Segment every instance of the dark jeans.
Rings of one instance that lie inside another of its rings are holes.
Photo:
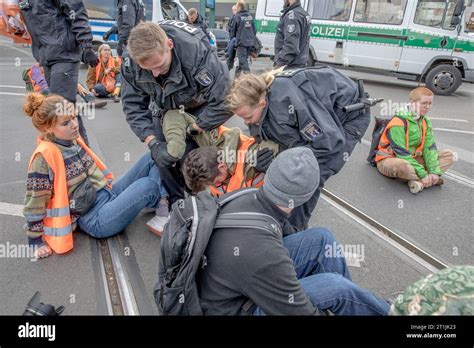
[[[227,64],[230,71],[233,68],[234,62],[236,55],[236,50],[235,46],[236,42],[236,38],[232,38],[229,43],[227,47],[226,46]]]
[[[67,100],[75,104],[76,104],[76,100],[78,77],[80,62],[73,63],[71,62],[58,62],[53,64],[44,66],[44,75],[49,88],[49,93],[61,95]],[[86,130],[83,123],[82,115],[77,115],[79,127],[79,133],[84,140],[88,145],[88,140]]]
[[[235,75],[236,77],[240,75],[243,71],[245,73],[250,72],[249,64],[248,60],[249,56],[249,48],[240,46],[238,46],[236,52],[238,60],[238,65],[236,69]]]
[[[331,232],[323,228],[313,228],[301,232],[292,234],[283,238],[284,245],[288,250],[290,257],[293,261],[296,273],[304,292],[313,305],[321,311],[329,311],[337,315],[387,315],[389,310],[389,304],[371,292],[358,286],[352,282],[344,256],[339,256],[333,247],[338,244]],[[265,315],[261,308],[257,306],[253,315]]]

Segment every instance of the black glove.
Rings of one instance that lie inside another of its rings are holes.
[[[149,143],[149,148],[151,152],[151,155],[158,167],[167,167],[171,166],[179,160],[179,159],[172,156],[167,152],[167,144],[163,142],[157,142],[159,141],[153,142],[152,140],[151,145]]]
[[[95,53],[92,48],[88,48],[84,50],[82,57],[82,61],[86,64],[92,67],[96,67],[98,65],[99,61],[96,54]]]
[[[265,173],[273,160],[273,150],[271,150],[267,148],[263,148],[263,149],[258,150],[256,156],[256,160],[255,167],[254,165],[256,171]]]

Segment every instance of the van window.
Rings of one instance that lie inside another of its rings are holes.
[[[420,25],[427,26],[435,28],[441,28],[449,30],[456,29],[451,24],[452,17],[457,1],[451,1],[447,2],[444,0],[420,0],[417,5],[414,19],[414,23]]]
[[[162,11],[164,19],[169,19],[182,20],[182,21],[186,20],[186,16],[187,17],[185,13],[176,3],[172,2],[163,2],[162,5]]]
[[[348,21],[350,16],[350,12],[352,4],[352,0],[309,0],[308,12],[313,19],[323,20],[344,21]]]
[[[88,16],[90,19],[113,20],[115,20],[117,16],[117,12],[116,7],[113,0],[107,2],[102,0],[83,0],[84,4],[87,10]]]
[[[376,23],[394,25],[400,25],[403,21],[407,0],[357,0],[355,13],[353,19],[355,22]]]
[[[265,14],[266,16],[270,16],[279,17],[280,13],[283,9],[284,0],[267,0],[265,6]]]
[[[465,32],[468,32],[473,33],[474,31],[474,5],[473,0],[469,0],[467,1],[466,2],[466,7],[464,17],[464,24]]]

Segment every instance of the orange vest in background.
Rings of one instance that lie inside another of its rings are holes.
[[[64,159],[58,147],[53,143],[42,139],[38,136],[38,145],[33,154],[29,163],[30,166],[35,156],[39,153],[41,154],[54,174],[54,181],[53,183],[54,193],[47,206],[46,212],[46,216],[43,220],[43,239],[48,246],[55,252],[59,254],[69,252],[73,247],[72,224],[70,215],[66,176]],[[104,164],[92,151],[84,142],[80,136],[77,140],[78,144],[91,156],[98,167],[109,181],[109,187],[114,175],[109,172]]]
[[[264,173],[259,173],[255,178],[245,181],[245,163],[242,159],[246,158],[247,150],[248,152],[249,147],[255,143],[255,139],[252,137],[248,137],[242,134],[240,136],[240,146],[238,150],[239,154],[236,158],[237,161],[234,173],[230,179],[227,185],[223,184],[217,187],[214,185],[210,185],[210,191],[211,195],[218,197],[228,192],[231,192],[239,189],[244,188],[252,187],[257,188],[262,186],[264,181]],[[220,126],[218,132],[218,136],[219,136],[228,129],[224,126]]]

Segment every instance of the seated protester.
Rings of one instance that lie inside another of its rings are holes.
[[[449,150],[438,150],[436,144],[433,133],[431,121],[426,115],[430,108],[433,101],[433,92],[425,87],[419,87],[411,91],[408,110],[397,112],[382,134],[375,158],[378,171],[387,177],[404,179],[408,181],[408,185],[411,193],[415,194],[434,185],[438,186],[444,183],[441,176],[452,164],[454,160],[454,153]]]
[[[370,111],[366,109],[344,112],[343,107],[355,104],[360,100],[360,91],[356,83],[335,69],[325,66],[310,68],[303,68],[285,71],[281,68],[260,75],[246,74],[235,79],[227,98],[227,106],[249,126],[250,134],[259,142],[263,140],[271,140],[279,144],[281,150],[301,146],[305,146],[312,150],[318,161],[320,172],[320,186],[306,203],[294,209],[289,219],[297,230],[305,230],[317,204],[321,190],[328,179],[339,172],[364,134],[370,122]]]
[[[121,62],[120,57],[112,57],[110,46],[106,44],[101,44],[98,49],[99,57],[99,64],[95,67],[89,67],[88,70],[86,83],[88,88],[95,96],[104,97],[112,96],[114,102],[119,102],[120,98],[121,74],[120,76]]]
[[[32,93],[27,95],[24,106],[24,112],[32,118],[33,125],[40,133],[37,147],[33,153],[29,164],[24,213],[29,244],[39,246],[35,253],[39,257],[48,257],[52,252],[63,253],[70,251],[73,247],[72,233],[78,224],[82,231],[96,238],[105,238],[115,235],[128,226],[143,208],[157,206],[161,199],[168,196],[161,184],[159,171],[148,152],[122,177],[112,184],[113,176],[102,162],[79,136],[74,105],[58,95],[45,96],[39,93]]]
[[[451,266],[421,279],[407,287],[403,294],[399,296],[391,306],[390,315],[444,315],[474,315],[474,266],[462,265],[459,266]]]
[[[49,87],[46,81],[43,68],[37,62],[36,64],[27,69],[23,70],[23,80],[25,81],[26,87],[27,92],[39,92],[45,95],[50,93]],[[100,102],[95,102],[95,97],[89,92],[78,82],[77,88],[77,92],[82,98],[86,103],[92,103],[95,108],[101,108],[107,105],[107,102],[104,101]]]
[[[208,261],[206,267],[199,269],[196,275],[196,282],[202,308],[205,315],[313,315],[323,312],[329,311],[337,315],[387,315],[389,310],[389,303],[378,297],[371,292],[361,288],[352,282],[344,257],[326,253],[329,248],[333,249],[337,242],[328,230],[320,228],[314,228],[285,236],[284,223],[293,209],[303,204],[312,196],[319,186],[319,168],[318,163],[312,151],[305,147],[298,147],[281,152],[267,170],[263,186],[254,193],[245,194],[232,200],[222,207],[220,214],[245,212],[270,215],[278,223],[272,231],[262,228],[216,228],[211,235],[204,253]]]

